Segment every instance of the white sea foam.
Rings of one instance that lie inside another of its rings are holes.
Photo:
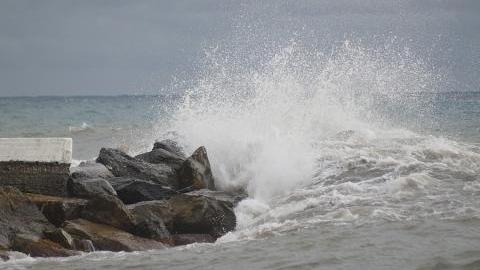
[[[471,177],[480,171],[480,155],[470,147],[444,138],[421,135],[406,129],[398,115],[428,110],[430,105],[429,100],[419,99],[414,93],[435,89],[436,77],[426,64],[407,51],[395,50],[388,46],[376,49],[369,49],[346,42],[331,54],[326,55],[293,43],[257,65],[238,64],[239,60],[225,61],[225,52],[218,53],[218,48],[208,55],[211,68],[204,70],[201,77],[188,91],[170,123],[169,132],[191,152],[200,144],[207,147],[218,186],[222,189],[245,189],[250,197],[238,205],[236,211],[238,222],[237,231],[226,236],[225,240],[260,237],[269,231],[283,231],[320,222],[344,222],[368,223],[375,219],[412,219],[430,216],[437,200],[444,199],[442,192],[457,192],[456,182],[443,183],[443,179],[454,179],[459,172]],[[447,205],[435,214],[439,216],[452,210],[453,205]]]

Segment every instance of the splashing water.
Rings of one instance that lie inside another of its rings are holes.
[[[249,65],[234,57],[227,57],[216,48],[208,54],[209,69],[203,71],[199,80],[188,90],[173,119],[171,128],[190,152],[198,145],[207,146],[219,188],[225,189],[245,189],[250,196],[235,209],[238,219],[237,231],[222,240],[260,236],[326,221],[347,222],[368,222],[372,219],[389,220],[405,220],[428,216],[434,212],[441,217],[453,211],[453,204],[438,210],[434,207],[445,192],[453,192],[460,196],[458,191],[464,183],[441,183],[442,178],[453,178],[462,173],[471,178],[480,170],[480,157],[478,149],[441,138],[420,135],[407,129],[421,126],[417,121],[432,108],[431,99],[420,94],[434,89],[439,77],[425,63],[405,49],[395,49],[391,46],[375,49],[370,49],[347,42],[327,55],[292,42],[289,46],[278,49],[278,53],[255,65]],[[469,211],[472,202],[462,198],[462,211]],[[456,154],[461,158],[460,164],[451,163]],[[446,167],[441,177],[437,171],[442,166]],[[418,204],[422,205],[421,210],[411,211]]]
[[[294,188],[310,182],[315,168],[315,160],[321,151],[318,147],[318,142],[330,138],[339,132],[351,130],[374,136],[374,125],[385,123],[375,103],[381,100],[391,103],[404,101],[405,93],[425,90],[431,79],[422,64],[408,58],[409,54],[395,55],[398,59],[389,59],[378,52],[368,51],[347,42],[330,56],[310,51],[294,42],[255,68],[247,68],[243,65],[228,66],[220,63],[214,54],[209,55],[212,69],[207,70],[196,86],[189,90],[175,117],[172,129],[176,131],[190,150],[196,145],[205,145],[208,149],[214,164],[215,172],[222,188],[244,187],[251,197],[265,202],[278,195],[288,193]]]

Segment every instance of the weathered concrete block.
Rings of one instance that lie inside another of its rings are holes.
[[[67,196],[67,183],[69,175],[69,171],[72,155],[72,142],[71,138],[0,138],[0,185],[5,186],[14,186],[24,192],[34,193],[58,196]]]

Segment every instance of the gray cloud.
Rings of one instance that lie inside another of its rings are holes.
[[[291,1],[226,1],[222,0],[160,1],[85,1],[63,0],[28,1],[24,0],[1,0],[0,5],[0,96],[27,95],[55,95],[134,94],[155,93],[170,81],[179,70],[188,73],[200,55],[205,44],[213,44],[217,41],[247,43],[263,42],[268,39],[289,39],[293,33],[316,33],[309,38],[321,37],[328,42],[340,41],[346,34],[368,40],[372,36],[389,34],[408,39],[414,39],[419,50],[425,47],[437,46],[440,50],[431,56],[438,59],[438,64],[450,67],[453,77],[464,85],[478,87],[480,52],[480,5],[478,1],[433,1],[400,1],[360,0],[316,1],[311,0]]]

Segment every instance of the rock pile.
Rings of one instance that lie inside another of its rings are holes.
[[[236,219],[233,208],[243,196],[216,190],[206,148],[199,147],[190,157],[186,157],[181,148],[174,141],[166,140],[154,144],[152,151],[133,157],[117,149],[102,148],[96,162],[86,162],[72,169],[67,186],[69,197],[57,197],[38,194],[20,192],[17,188],[8,186],[0,187],[0,258],[7,259],[8,250],[24,252],[34,257],[69,256],[97,250],[120,251],[139,251],[200,242],[211,242],[228,232],[235,229]]]

